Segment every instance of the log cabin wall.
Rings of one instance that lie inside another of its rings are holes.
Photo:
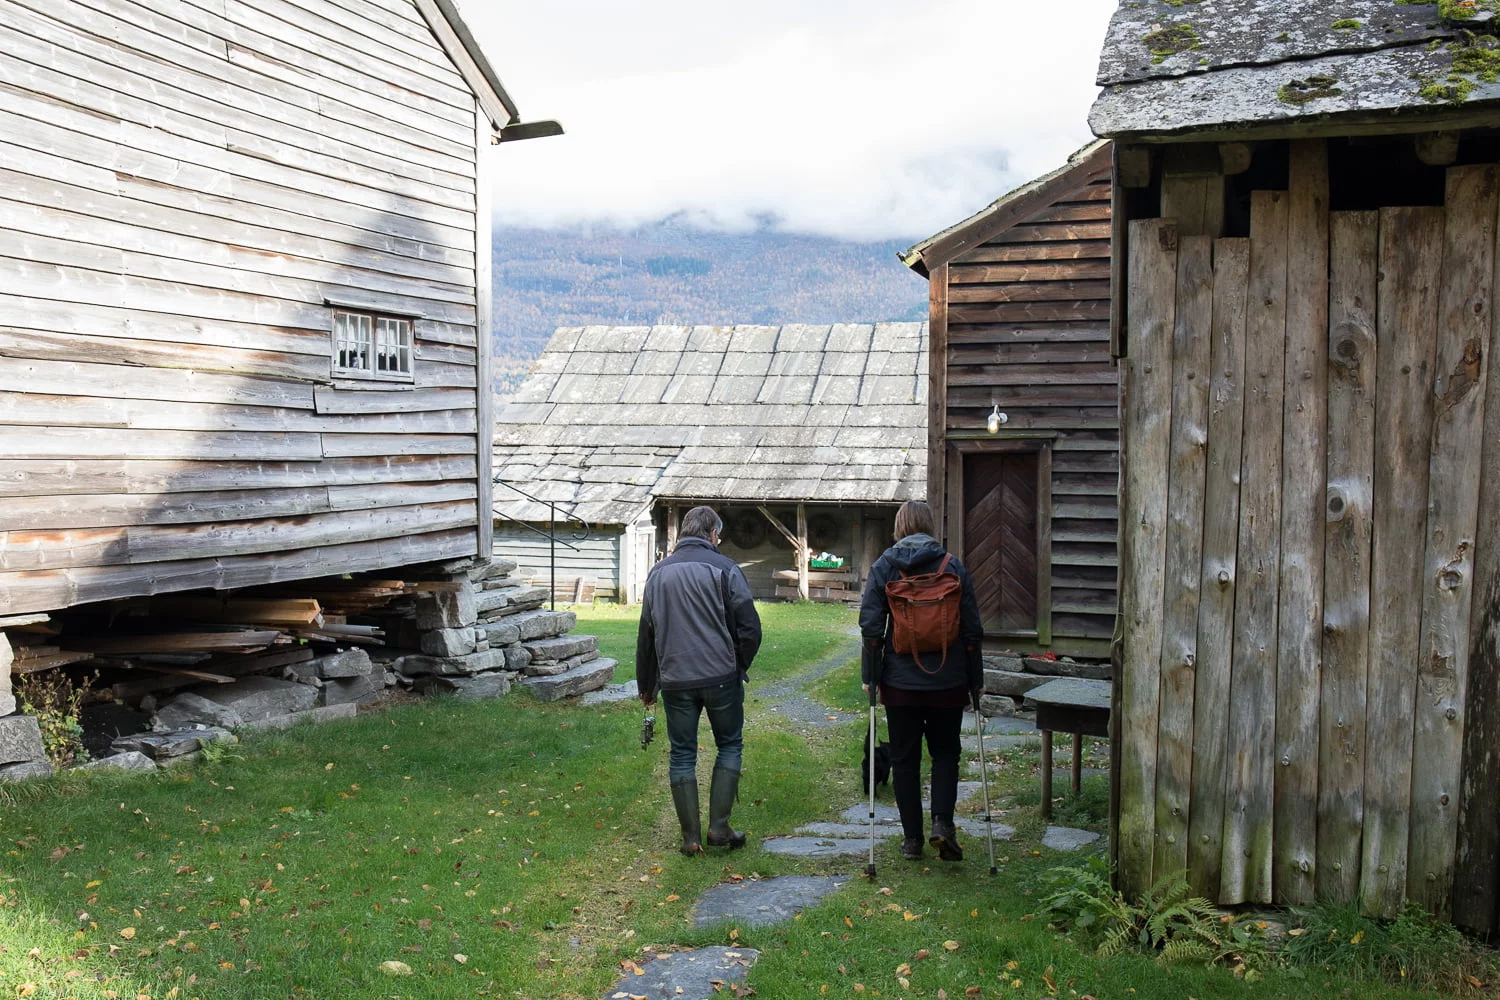
[[[940,520],[940,532],[975,576],[991,646],[1102,658],[1107,655],[1116,612],[1118,447],[1118,372],[1110,353],[1111,188],[1109,143],[1101,143],[1078,153],[1066,167],[1033,183],[922,246],[931,285],[931,372],[928,498]],[[1007,418],[996,433],[988,432],[986,419],[996,407]]]
[[[489,157],[491,123],[476,113],[476,98],[411,0],[238,0],[234,2],[15,0],[3,6],[0,177],[0,613],[47,609],[136,594],[204,587],[226,588],[487,552],[489,435],[475,387],[488,385],[488,226],[476,244],[476,218],[489,218],[478,162]],[[415,324],[409,382],[333,378],[330,332],[335,307],[391,316]]]
[[[1500,387],[1490,359],[1500,343],[1494,305],[1500,150],[1489,140],[1466,143],[1438,162],[1414,158],[1410,137],[1379,142],[1313,139],[1267,141],[1224,158],[1236,171],[1205,169],[1201,150],[1168,148],[1150,155],[1158,176],[1135,175],[1163,205],[1208,205],[1173,218],[1130,219],[1123,395],[1121,645],[1117,701],[1119,802],[1115,844],[1122,887],[1137,894],[1161,877],[1184,869],[1196,891],[1225,904],[1355,902],[1377,916],[1393,916],[1406,898],[1469,927],[1491,932],[1500,920],[1500,739]]]

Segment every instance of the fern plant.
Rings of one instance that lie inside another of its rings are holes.
[[[1222,965],[1247,978],[1259,978],[1258,969],[1269,962],[1269,952],[1257,925],[1220,912],[1209,900],[1194,895],[1182,871],[1163,876],[1134,902],[1113,888],[1110,869],[1102,858],[1092,857],[1082,865],[1051,869],[1046,875],[1049,891],[1043,898],[1044,912],[1050,921],[1078,933],[1093,944],[1096,955],[1106,958],[1130,950],[1156,954],[1159,963],[1200,962],[1207,965]]]

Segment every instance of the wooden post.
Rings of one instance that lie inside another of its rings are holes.
[[[1227,779],[1219,903],[1270,902],[1272,894],[1272,829],[1277,587],[1280,554],[1281,472],[1288,202],[1286,192],[1256,191],[1252,194],[1251,249],[1246,338],[1246,389],[1241,470],[1239,524],[1228,738],[1230,756]]]
[[[1041,760],[1041,819],[1046,820],[1052,819],[1053,777],[1053,732],[1045,729],[1042,733]]]
[[[849,567],[853,572],[853,584],[860,592],[864,587],[865,567],[864,562],[864,508],[859,508],[853,515],[853,523],[849,527]]]
[[[931,270],[929,275],[928,386],[927,415],[927,442],[928,448],[926,498],[938,522],[938,538],[945,538],[949,527],[942,523],[947,506],[944,494],[946,469],[944,465],[947,452],[947,342],[949,265],[944,263]]]
[[[1385,208],[1380,211],[1377,323],[1378,360],[1375,451],[1376,455],[1369,666],[1366,693],[1368,746],[1378,751],[1366,756],[1360,898],[1367,913],[1394,918],[1405,896],[1410,811],[1413,722],[1423,585],[1423,549],[1415,540],[1425,537],[1433,399],[1431,390],[1443,240],[1442,208]]]
[[[1210,380],[1213,279],[1212,242],[1207,236],[1182,237],[1178,252],[1173,358],[1170,464],[1168,489],[1163,638],[1160,666],[1160,710],[1157,746],[1154,869],[1157,876],[1186,869],[1194,728],[1194,694],[1202,541],[1204,529],[1207,424]]]
[[[1245,342],[1250,246],[1248,238],[1215,240],[1210,390],[1204,504],[1203,542],[1197,629],[1188,857],[1189,882],[1200,896],[1217,899],[1221,878],[1223,821],[1239,509],[1239,485],[1244,413]]]
[[[1470,669],[1462,764],[1463,783],[1455,862],[1457,873],[1453,913],[1455,923],[1483,933],[1500,930],[1500,364],[1495,363],[1500,346],[1500,310],[1496,310],[1492,292],[1500,287],[1500,257],[1497,253],[1497,278],[1492,287],[1488,381],[1474,573],[1474,594],[1470,630]]]
[[[1038,644],[1045,647],[1052,645],[1052,575],[1051,546],[1053,510],[1052,499],[1052,471],[1053,457],[1051,445],[1043,444],[1037,451],[1037,511],[1036,542],[1037,564],[1037,608],[1036,627]]]
[[[797,539],[796,544],[798,600],[803,601],[809,600],[809,582],[808,578],[810,554],[807,536],[807,519],[805,503],[799,501],[797,505]]]
[[[1334,903],[1351,903],[1358,894],[1366,738],[1366,684],[1369,654],[1370,586],[1377,350],[1374,313],[1377,294],[1378,215],[1373,212],[1344,212],[1331,215],[1328,412],[1325,523],[1324,625],[1320,703],[1319,776],[1316,883],[1318,899]]]
[[[1073,734],[1071,778],[1071,789],[1073,797],[1077,798],[1081,793],[1082,752],[1083,748],[1084,735],[1080,732]]]
[[[1443,257],[1433,389],[1435,418],[1430,453],[1425,567],[1422,612],[1422,646],[1418,655],[1412,771],[1411,835],[1406,895],[1443,920],[1451,916],[1462,745],[1469,662],[1469,633],[1481,466],[1473,459],[1482,451],[1497,204],[1500,200],[1500,168],[1485,164],[1447,170]]]
[[[1172,400],[1172,335],[1174,324],[1178,234],[1174,224],[1157,219],[1130,223],[1130,285],[1127,333],[1130,353],[1121,366],[1122,459],[1120,513],[1120,612],[1125,630],[1119,681],[1121,692],[1120,731],[1120,796],[1117,831],[1120,887],[1130,896],[1145,891],[1152,883],[1160,656],[1162,647],[1163,574],[1165,570],[1167,486]]]
[[[475,219],[476,343],[477,558],[487,562],[493,557],[493,529],[495,516],[493,498],[494,405],[493,362],[494,345],[492,196],[495,179],[491,124],[483,108],[475,103],[476,176]]]
[[[678,506],[674,503],[669,503],[667,511],[667,550],[669,554],[675,550],[678,541],[679,525],[679,513]]]
[[[1319,752],[1318,707],[1322,630],[1327,382],[1327,339],[1329,246],[1327,149],[1323,138],[1292,141],[1289,191],[1282,455],[1281,477],[1281,529],[1275,684],[1275,743],[1273,901],[1302,906],[1314,900]]]

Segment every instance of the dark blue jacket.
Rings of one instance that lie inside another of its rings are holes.
[[[705,538],[682,537],[672,554],[651,568],[646,583],[638,632],[636,673],[640,693],[714,686],[745,675],[761,643],[761,626],[745,576],[736,562],[723,554]]]
[[[898,654],[893,648],[890,610],[884,586],[902,573],[911,576],[937,571],[947,552],[937,540],[926,534],[914,534],[902,538],[884,552],[870,570],[861,603],[860,626],[863,641],[862,682],[869,685],[873,679],[892,688],[908,690],[947,690],[963,686],[977,691],[983,683],[982,647],[983,627],[971,577],[955,555],[947,565],[961,580],[959,636],[945,653],[922,654],[920,667],[911,654]]]

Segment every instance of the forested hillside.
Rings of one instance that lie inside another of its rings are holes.
[[[765,229],[741,233],[708,232],[670,220],[637,230],[558,231],[497,227],[495,231],[496,384],[503,394],[518,384],[557,326],[601,324],[649,324],[816,323],[926,319],[927,283],[902,265],[895,253],[916,240],[856,243],[821,237],[790,235]]]

